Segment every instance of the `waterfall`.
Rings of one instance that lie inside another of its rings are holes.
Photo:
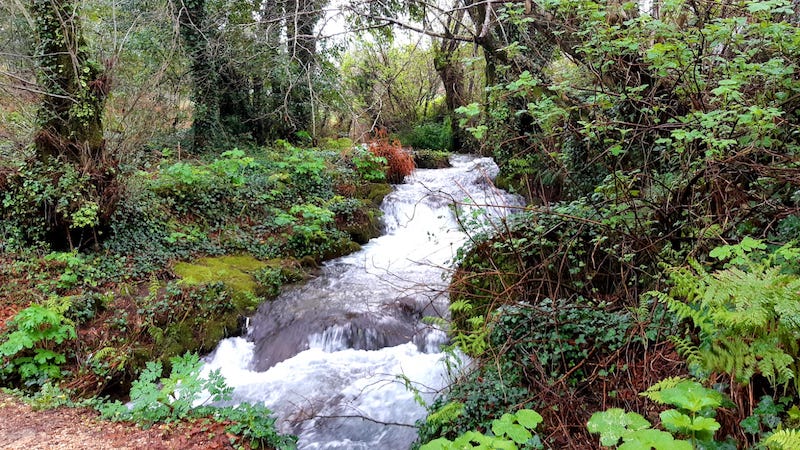
[[[469,239],[464,227],[475,229],[492,225],[491,220],[522,204],[521,199],[495,188],[491,182],[499,170],[491,159],[454,155],[451,169],[417,170],[385,198],[382,207],[386,234],[369,242],[358,252],[326,263],[320,275],[303,285],[285,290],[276,300],[263,303],[250,321],[248,336],[223,340],[205,362],[204,371],[218,369],[234,389],[235,402],[263,403],[277,414],[279,431],[298,434],[300,449],[407,449],[416,437],[415,421],[425,416],[425,408],[417,403],[417,396],[428,402],[450,381],[441,347],[446,341],[445,333],[423,318],[429,316],[448,319],[447,285],[457,249]]]

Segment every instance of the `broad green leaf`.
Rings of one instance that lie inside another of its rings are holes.
[[[689,380],[685,380],[672,387],[651,394],[649,397],[655,401],[671,405],[693,412],[698,412],[707,407],[716,408],[722,404],[723,400],[722,394],[712,389],[706,388],[697,382]]]
[[[526,442],[532,438],[532,434],[523,426],[514,423],[515,418],[513,415],[506,413],[499,419],[493,421],[492,426],[492,430],[495,435],[500,436],[504,435],[507,436],[515,442],[520,444]]]
[[[421,446],[419,450],[449,450],[454,448],[452,442],[445,438],[438,438],[431,441]]]
[[[606,411],[594,413],[586,426],[591,433],[601,433],[601,444],[604,446],[616,446],[620,439],[627,435],[631,432],[647,428],[651,425],[644,417],[636,413],[630,412],[627,413],[623,410],[619,408],[613,408]]]
[[[525,427],[530,430],[534,430],[543,420],[542,416],[538,412],[528,409],[522,409],[516,412],[517,422]]]
[[[692,423],[692,419],[688,416],[674,409],[664,411],[660,415],[663,426],[668,430],[674,432],[683,432],[691,429]]]
[[[660,430],[650,429],[643,429],[631,433],[626,439],[625,443],[619,446],[617,450],[693,450],[693,446],[689,441],[681,440],[675,440],[671,434]]]

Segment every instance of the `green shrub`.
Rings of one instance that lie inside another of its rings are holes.
[[[93,190],[88,176],[77,172],[72,165],[55,162],[43,163],[37,160],[18,161],[3,176],[3,188],[0,194],[0,251],[15,251],[30,245],[46,247],[47,234],[54,231],[63,232],[59,227],[65,227],[74,230],[97,225],[99,209],[97,201],[93,196]],[[68,244],[78,246],[81,242],[63,242],[64,247]]]
[[[576,382],[584,377],[584,369],[573,370],[591,355],[596,358],[612,354],[627,343],[634,320],[629,312],[610,309],[608,305],[594,303],[579,297],[572,300],[560,299],[556,300],[544,299],[536,305],[523,304],[503,307],[497,311],[496,318],[491,325],[489,343],[492,349],[502,349],[504,358],[519,364],[527,371],[533,373],[540,367],[545,371],[543,375],[557,379],[566,374],[570,373],[570,381]]]
[[[419,450],[450,450],[479,449],[516,449],[520,446],[525,449],[543,448],[540,439],[532,433],[542,420],[542,416],[532,410],[522,409],[514,413],[507,413],[492,422],[491,427],[491,432],[481,433],[477,431],[468,431],[458,436],[452,441],[446,438],[439,438],[431,441],[421,446]]]
[[[505,360],[501,360],[496,364],[486,364],[470,372],[449,387],[445,394],[436,398],[430,406],[428,419],[419,421],[418,443],[425,443],[440,437],[453,439],[471,430],[491,428],[492,421],[499,418],[506,412],[526,405],[530,397],[530,393],[523,385],[523,374],[517,367]]]
[[[429,122],[416,125],[409,131],[405,133],[401,133],[399,137],[403,146],[410,147],[417,149],[424,149],[446,151],[450,151],[452,146],[452,135],[449,120],[442,122]]]
[[[739,244],[722,246],[711,251],[710,256],[726,263],[724,269],[710,272],[696,261],[690,261],[689,266],[673,268],[669,275],[673,285],[669,293],[650,292],[662,301],[681,319],[689,320],[698,332],[691,330],[684,336],[674,338],[678,349],[687,359],[691,367],[702,377],[714,372],[727,374],[740,383],[749,383],[754,375],[761,374],[775,387],[792,384],[796,392],[800,383],[800,346],[797,340],[800,329],[800,276],[783,264],[793,265],[800,257],[800,249],[787,245],[768,252],[765,243],[751,238],[745,238]]]
[[[386,179],[386,170],[388,163],[387,158],[382,156],[378,156],[367,150],[367,146],[360,145],[353,148],[352,161],[355,166],[358,176],[362,179],[369,182],[384,182]]]
[[[229,422],[226,431],[241,437],[253,448],[274,448],[280,450],[287,450],[295,448],[296,437],[281,435],[276,431],[271,411],[265,407],[246,404],[225,407],[195,406],[205,396],[205,402],[230,401],[233,389],[227,385],[218,370],[211,372],[207,379],[200,376],[202,363],[196,354],[187,353],[170,359],[172,368],[169,377],[162,378],[163,369],[160,362],[148,362],[145,369],[132,385],[130,395],[130,408],[119,401],[101,403],[98,408],[103,418],[118,421],[131,421],[148,428],[156,423],[177,421],[201,417],[211,417],[220,422]]]
[[[130,388],[130,408],[119,401],[105,403],[100,406],[101,415],[106,419],[132,421],[145,426],[150,426],[155,423],[176,421],[188,418],[194,407],[194,403],[200,399],[204,391],[208,391],[209,401],[229,400],[232,388],[226,386],[223,378],[218,371],[211,373],[207,380],[200,377],[202,363],[197,355],[188,352],[183,356],[170,358],[172,369],[168,378],[162,378],[163,369],[161,362],[148,362],[145,369]]]
[[[48,380],[58,379],[62,376],[61,365],[66,362],[66,355],[57,350],[65,341],[77,338],[73,324],[63,315],[69,308],[69,300],[53,298],[47,305],[34,304],[17,313],[9,323],[8,331],[0,345],[0,357],[4,358],[0,374],[6,379],[17,377],[27,385],[42,384]]]
[[[256,449],[264,448],[265,449],[288,450],[296,448],[296,437],[278,434],[275,427],[275,419],[271,416],[272,412],[262,405],[254,405],[247,403],[243,403],[237,406],[221,408],[214,413],[214,417],[220,421],[229,421],[233,422],[225,429],[229,432],[241,437],[251,448]]]

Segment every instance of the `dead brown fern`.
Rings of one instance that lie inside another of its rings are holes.
[[[369,149],[375,156],[385,158],[387,162],[386,179],[391,183],[401,183],[406,176],[411,174],[414,168],[414,161],[412,155],[404,150],[399,140],[395,139],[390,139],[387,132],[381,129],[377,131],[368,144]]]

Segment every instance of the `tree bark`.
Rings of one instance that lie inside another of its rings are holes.
[[[38,113],[39,128],[34,139],[37,157],[52,173],[52,178],[59,186],[56,191],[64,198],[50,198],[44,203],[55,202],[58,206],[43,204],[50,243],[56,248],[73,248],[77,237],[77,247],[92,241],[96,245],[97,229],[106,227],[120,195],[116,182],[116,162],[106,151],[102,118],[106,100],[111,87],[106,68],[89,58],[74,0],[31,0],[31,12],[35,19],[36,47],[34,53],[38,66],[37,81],[44,95]]]
[[[45,95],[39,110],[39,130],[35,138],[37,151],[42,158],[63,158],[82,167],[91,167],[104,158],[105,141],[103,137],[102,116],[107,95],[110,89],[109,80],[101,66],[90,59],[86,53],[80,21],[75,12],[75,6],[73,0],[32,0],[32,10],[36,23],[37,45],[35,53],[38,64],[37,80]]]
[[[184,47],[191,61],[191,69],[193,80],[193,90],[192,97],[195,109],[193,117],[194,147],[199,150],[209,148],[222,132],[222,128],[220,124],[219,97],[219,76],[215,62],[209,51],[208,37],[204,25],[206,19],[205,0],[182,0],[183,7],[179,14],[179,24]]]

